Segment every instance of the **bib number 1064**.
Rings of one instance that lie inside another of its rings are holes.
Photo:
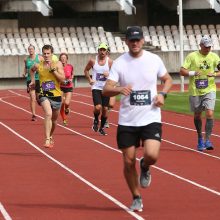
[[[143,90],[139,91],[132,91],[132,93],[130,95],[130,104],[133,105],[150,105],[151,103],[151,94],[149,90]]]

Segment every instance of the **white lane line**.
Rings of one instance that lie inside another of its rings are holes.
[[[12,218],[10,217],[8,213],[0,201],[0,211],[2,214],[5,220],[12,220]]]
[[[178,147],[189,150],[189,151],[193,151],[193,152],[205,155],[216,159],[220,160],[220,157],[210,154],[200,151],[199,151],[195,149],[190,148],[183,145],[178,144],[168,140],[164,139],[161,140],[163,141]],[[93,117],[91,116],[86,115],[78,112],[72,111],[71,112],[73,113],[84,117],[89,118],[93,120]],[[109,124],[117,127],[119,125],[109,122]]]
[[[171,123],[170,123],[163,121],[162,123],[167,125],[182,129],[184,129],[190,131],[196,132],[196,130],[191,128],[189,128],[182,126]],[[81,104],[93,107],[93,104],[86,103],[81,101],[73,100],[71,100],[71,102],[75,102]],[[28,97],[27,96],[16,93],[13,91],[10,90],[8,91],[19,96],[27,98],[30,98]],[[81,96],[91,97],[87,95],[84,95],[77,93],[73,93]],[[219,137],[220,137],[220,135],[213,133],[212,132],[212,136]],[[113,109],[110,111],[113,112],[118,113],[118,111]],[[205,133],[204,131],[203,133]]]
[[[0,123],[0,124],[18,137],[30,145],[45,156],[59,166],[77,178],[90,187],[118,206],[131,215],[136,219],[140,220],[144,220],[142,217],[131,211],[123,204],[116,199],[99,188],[95,186],[95,185],[88,181],[84,178],[65,165],[48,154],[42,150],[37,146],[23,136],[18,133],[14,130],[5,124],[1,122]]]
[[[176,146],[186,149],[190,151],[192,151],[196,153],[202,154],[207,156],[210,157],[220,160],[220,157],[215,155],[210,154],[205,152],[200,151],[184,146],[170,141],[165,139],[162,139],[163,141],[173,145]],[[24,109],[17,106],[15,106],[12,104],[3,100],[0,98],[1,101],[18,108],[30,114],[30,112]],[[84,117],[85,117],[93,119],[93,117],[77,112],[73,111],[70,112],[76,114],[83,116]],[[75,102],[90,106],[94,106],[93,105],[86,103],[78,101],[72,101]],[[178,127],[189,130],[194,131],[195,131],[194,129],[186,128],[181,126],[177,126],[176,124],[176,127]],[[109,124],[115,126],[117,126],[118,125],[110,122]],[[19,96],[21,96],[27,98],[29,97],[19,94],[17,95]],[[174,126],[174,125],[169,123],[164,122],[162,123],[168,124],[172,126]],[[218,136],[220,135],[211,134],[214,136]],[[111,110],[117,112],[119,111],[113,110]],[[14,93],[13,90],[12,93]],[[65,126],[64,128],[66,128]]]
[[[189,128],[182,126],[166,122],[163,121],[162,123],[167,125],[182,129],[184,129],[190,131],[196,132],[196,130],[191,128]],[[74,100],[72,100],[70,101],[85,105],[93,107],[93,105],[91,104],[80,101]],[[219,137],[220,137],[220,135],[212,133],[212,136]],[[113,109],[112,108],[111,112],[115,112],[118,113],[118,111]]]
[[[169,171],[164,169],[157,166],[151,166],[167,174],[175,177],[181,180],[193,185],[210,192],[219,196],[220,196],[220,192],[219,192],[207,187],[195,182],[188,179],[180,176]],[[101,145],[109,149],[117,152],[121,154],[121,151],[110,146],[104,143],[93,138],[78,132],[74,130],[59,124],[56,125],[59,126],[73,133],[83,137]],[[1,100],[2,101],[14,107],[29,113],[30,115],[31,113],[26,110],[5,101]],[[202,152],[197,151],[195,152],[200,153],[209,156],[213,156]],[[38,115],[37,115],[38,117],[43,119],[44,118]],[[189,148],[189,150],[193,150],[191,149]],[[138,157],[137,160],[139,160]],[[220,158],[216,158],[219,159],[220,159]]]

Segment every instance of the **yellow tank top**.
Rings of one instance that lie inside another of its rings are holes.
[[[50,97],[56,97],[61,96],[60,82],[57,79],[54,75],[54,74],[49,72],[49,68],[44,67],[44,61],[41,61],[39,64],[39,68],[38,73],[39,71],[40,89],[40,95]],[[52,63],[57,63],[53,61],[52,61]]]

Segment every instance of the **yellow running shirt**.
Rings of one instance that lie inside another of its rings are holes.
[[[39,71],[40,89],[40,95],[48,97],[56,97],[61,96],[60,82],[57,79],[54,75],[54,73],[49,72],[49,68],[44,67],[44,61],[41,61],[39,64],[38,73]],[[52,61],[52,63],[57,63],[53,61]]]
[[[183,68],[187,69],[190,71],[195,71],[200,73],[200,76],[190,76],[189,79],[189,95],[195,96],[199,96],[204,95],[213,91],[216,91],[215,77],[208,77],[207,74],[210,73],[214,73],[216,69],[217,65],[220,61],[220,60],[219,56],[215,53],[211,52],[210,51],[208,55],[202,55],[198,50],[187,55],[183,65]]]

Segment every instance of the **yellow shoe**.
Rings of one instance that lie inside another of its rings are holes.
[[[63,120],[64,127],[65,126],[67,126],[67,120]]]

